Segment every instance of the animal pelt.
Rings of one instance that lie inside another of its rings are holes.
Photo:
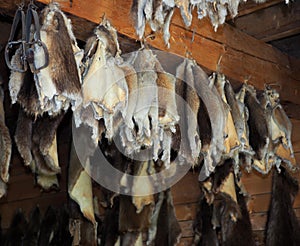
[[[0,90],[0,150],[1,154],[0,163],[0,175],[3,182],[7,183],[9,178],[9,168],[11,156],[12,146],[11,140],[10,136],[9,131],[5,124],[5,114],[3,102],[4,100],[4,93],[1,87]]]
[[[177,220],[175,213],[171,191],[170,189],[162,192],[159,198],[158,203],[162,203],[155,209],[159,209],[157,210],[158,216],[152,216],[152,223],[155,223],[156,228],[155,233],[154,241],[148,241],[147,243],[151,245],[165,245],[172,246],[178,244],[181,237],[181,228]],[[157,212],[155,211],[154,215]]]
[[[34,81],[34,76],[30,70],[25,71],[27,72],[22,73],[15,71],[11,71],[9,82],[9,90],[12,103],[13,105],[17,102],[20,104],[25,112],[30,115],[39,115],[44,112],[41,108],[37,92]],[[11,62],[14,67],[20,68],[22,67],[21,62],[22,51],[21,46],[13,56]]]
[[[64,113],[60,113],[57,117],[50,117],[46,115],[40,118],[34,123],[32,137],[32,144],[33,148],[38,145],[38,151],[42,156],[48,168],[55,174],[60,173],[60,169],[58,161],[57,146],[56,135],[57,129],[62,120],[64,116]],[[37,161],[36,163],[37,167],[38,165]]]
[[[169,45],[170,34],[169,29],[174,10],[175,5],[175,1],[153,0],[134,0],[131,7],[131,14],[138,37],[141,39],[144,35],[146,23],[149,23],[151,28],[153,32],[159,31],[163,31],[164,40],[166,45]],[[189,19],[191,22],[191,15]]]
[[[291,170],[295,170],[297,166],[296,161],[294,157],[293,149],[291,140],[292,126],[291,122],[285,112],[281,104],[280,103],[279,94],[276,90],[266,87],[263,93],[259,95],[259,99],[261,103],[265,109],[266,113],[269,114],[269,118],[268,122],[271,136],[270,137],[275,147],[275,153],[277,157],[284,161],[284,162]]]
[[[226,119],[227,119],[225,126],[225,129],[224,129],[226,137],[224,140],[224,144],[226,148],[224,156],[228,157],[226,158],[231,158],[235,156],[238,156],[238,152],[237,150],[241,148],[240,142],[234,123],[232,113],[229,106],[225,92],[225,86],[226,82],[225,75],[218,73],[213,73],[209,78],[210,82],[214,84],[222,99],[224,104],[224,109],[225,107],[227,115]]]
[[[114,136],[117,127],[115,127],[116,120],[114,117],[120,112],[124,112],[128,96],[128,88],[126,83],[125,74],[121,67],[122,62],[116,31],[107,20],[104,20],[94,31],[95,35],[90,38],[86,48],[84,64],[85,68],[83,72],[83,83],[82,87],[83,103],[80,107],[79,111],[75,116],[75,122],[77,127],[83,123],[88,125],[94,130],[93,139],[98,140],[97,132],[98,132],[97,126],[93,120],[84,121],[83,116],[85,109],[90,106],[93,111],[93,117],[97,120],[104,119],[104,123],[106,128],[106,137],[111,140]],[[90,118],[91,114],[87,117]]]
[[[41,19],[42,25],[40,31],[41,39],[45,44],[48,50],[49,56],[49,65],[37,73],[35,79],[35,83],[42,109],[49,104],[51,104],[48,110],[51,115],[61,111],[59,110],[68,108],[71,102],[73,110],[80,104],[82,99],[81,94],[81,80],[78,63],[82,60],[83,53],[78,47],[71,26],[70,21],[59,8],[57,4],[50,4],[43,10]],[[34,64],[38,67],[44,64],[44,55],[40,47],[36,44],[35,51],[35,57]]]
[[[249,127],[249,142],[251,146],[255,152],[254,161],[253,167],[258,171],[264,173],[268,173],[272,165],[272,156],[274,156],[272,147],[272,143],[270,139],[270,132],[268,119],[268,115],[266,114],[264,109],[260,103],[257,98],[255,89],[252,86],[244,84],[243,86],[246,88],[245,97],[245,104],[249,111],[248,125]]]
[[[120,198],[119,222],[119,229],[120,233],[133,232],[141,232],[145,231],[149,228],[151,216],[153,208],[152,204],[144,206],[142,210],[138,213],[136,212],[136,208],[132,202],[132,200],[130,196],[121,195]]]
[[[199,205],[198,205],[196,218],[194,222],[193,227],[195,233],[194,238],[194,244],[196,245],[209,246],[218,246],[219,244],[218,236],[216,227],[214,230],[212,223],[213,207],[213,206],[208,204],[204,195],[203,194],[199,201]]]
[[[212,137],[209,146],[202,146],[202,152],[204,156],[204,168],[202,168],[199,176],[200,180],[204,180],[214,169],[216,165],[220,164],[223,155],[225,150],[224,147],[224,139],[225,135],[224,132],[226,121],[227,121],[225,108],[224,108],[222,100],[213,84],[210,84],[207,76],[203,70],[196,64],[193,61],[189,60],[187,61],[194,64],[192,67],[194,76],[195,84],[195,88],[200,97],[205,105],[208,113],[211,125],[212,133]]]
[[[69,213],[66,206],[64,206],[59,209],[58,214],[59,225],[57,230],[54,235],[54,245],[71,245],[72,240],[71,235],[69,231]]]
[[[241,217],[237,219],[235,223],[231,221],[227,223],[228,229],[226,233],[226,241],[223,241],[222,245],[231,246],[240,246],[238,245],[255,246],[254,239],[249,214],[247,207],[246,201],[247,197],[241,192],[240,191],[239,187],[236,186],[237,200],[240,209],[241,215]]]
[[[14,138],[15,141],[19,152],[26,166],[30,165],[33,159],[31,151],[32,145],[32,121],[31,117],[26,114],[22,109],[19,109],[19,113],[18,118],[17,125]]]
[[[5,236],[5,239],[3,245],[5,246],[22,245],[22,241],[24,237],[27,226],[27,222],[23,212],[20,210],[18,210],[15,214],[11,224]]]
[[[194,225],[195,236],[194,237],[194,241],[196,245],[229,245],[227,246],[236,245],[246,245],[253,246],[254,244],[251,225],[244,195],[240,191],[239,187],[235,185],[237,196],[237,202],[232,200],[230,196],[220,191],[215,197],[213,203],[209,204],[205,195],[203,193],[200,199],[197,215]]]
[[[92,181],[87,169],[84,169],[90,167],[89,160],[89,155],[82,159],[78,159],[80,158],[76,155],[81,153],[77,153],[75,148],[73,144],[72,144],[70,156],[69,170],[68,171],[69,175],[68,186],[68,191],[69,195],[79,206],[81,211],[85,217],[95,225],[96,223],[94,215],[93,199],[92,186]],[[81,161],[85,161],[82,165]],[[79,157],[82,158],[82,156]]]
[[[57,209],[54,208],[50,206],[47,210],[43,217],[40,228],[40,232],[38,241],[38,245],[52,245],[52,242],[54,239],[55,232],[58,230],[59,226],[59,220],[57,212]]]
[[[64,112],[54,117],[50,117],[46,115],[37,118],[36,120],[31,116],[25,113],[21,107],[19,111],[17,126],[15,133],[15,141],[19,152],[26,166],[30,166],[31,170],[37,175],[37,183],[46,190],[48,190],[53,187],[58,187],[58,182],[56,174],[60,173],[60,169],[57,150],[57,145],[56,132],[58,127],[64,116]]]
[[[101,246],[114,246],[118,239],[119,235],[119,197],[116,197],[112,206],[107,208],[105,212],[104,219],[101,228]]]
[[[280,167],[280,172],[274,169],[273,170],[272,189],[272,193],[271,202],[268,215],[266,235],[266,246],[293,245],[300,245],[300,227],[293,208],[293,203],[296,196],[298,192],[299,186],[297,180],[291,176],[288,172],[284,167]]]
[[[23,241],[23,245],[26,246],[31,246],[38,245],[38,241],[40,229],[41,221],[41,214],[38,206],[31,211],[31,215],[29,220],[28,225],[26,229],[25,234]]]

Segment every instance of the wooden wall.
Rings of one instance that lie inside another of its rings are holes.
[[[15,148],[13,154],[10,172],[11,175],[8,188],[8,195],[0,200],[0,214],[2,218],[2,227],[7,228],[11,221],[13,214],[18,208],[22,208],[27,214],[38,204],[43,212],[49,205],[59,206],[63,204],[67,201],[66,171],[69,155],[69,141],[70,127],[66,122],[61,128],[59,134],[59,153],[60,163],[62,167],[62,174],[60,178],[60,190],[41,193],[40,188],[34,184],[34,178],[30,171],[24,167],[21,159]],[[198,173],[189,172],[185,177],[172,187],[172,191],[177,217],[182,228],[182,236],[181,245],[190,245],[193,234],[192,227],[196,212],[199,194],[198,181]],[[271,175],[264,177],[254,172],[250,174],[244,174],[243,179],[245,185],[251,196],[251,201],[249,204],[253,229],[259,240],[261,240],[261,236],[266,224],[267,212],[270,200],[271,184]],[[293,143],[297,161],[300,163],[300,120],[292,119],[293,127]],[[17,111],[16,107],[10,107],[10,102],[7,98],[5,102],[5,107],[7,114],[7,123],[10,127],[11,133],[14,133]],[[297,215],[300,219],[300,194],[297,195],[294,206]],[[8,98],[7,87],[6,89],[6,95]],[[297,177],[300,182],[299,173]],[[2,35],[3,40],[7,39]],[[300,114],[296,112],[297,117]],[[296,106],[295,110],[299,110]]]

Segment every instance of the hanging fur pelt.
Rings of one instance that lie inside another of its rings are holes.
[[[54,187],[58,187],[57,175],[61,170],[59,164],[57,149],[57,143],[56,132],[58,127],[64,116],[64,112],[54,117],[50,117],[46,115],[35,120],[24,112],[20,107],[17,125],[15,133],[15,141],[19,152],[24,161],[25,166],[29,166],[34,174],[35,172],[37,182],[43,189],[48,190]]]
[[[280,167],[280,172],[274,169],[273,169],[272,192],[271,202],[269,210],[268,217],[266,235],[266,245],[269,246],[294,245],[292,246],[300,245],[300,226],[295,213],[293,209],[293,203],[296,196],[299,188],[297,180],[291,176],[288,172],[284,167]]]
[[[35,83],[39,98],[41,108],[48,108],[48,114],[55,114],[61,110],[68,108],[70,103],[71,103],[73,111],[82,101],[81,92],[81,79],[79,65],[83,56],[83,52],[77,45],[75,37],[73,33],[70,21],[55,3],[51,3],[42,11],[42,24],[40,32],[42,42],[44,42],[48,50],[49,56],[49,65],[37,73],[35,77]],[[40,67],[44,62],[45,56],[41,47],[37,45],[35,47],[34,62],[36,67]]]
[[[4,101],[4,93],[1,87],[0,90],[0,149],[1,153],[0,164],[0,169],[1,183],[4,182],[0,187],[1,192],[0,193],[0,198],[2,197],[5,192],[5,183],[7,183],[9,178],[9,168],[11,157],[12,145],[10,136],[9,131],[5,124],[5,120]]]
[[[12,221],[10,226],[6,233],[3,244],[0,244],[6,246],[21,245],[26,231],[27,226],[27,222],[24,213],[20,210],[18,210],[15,214]]]
[[[233,160],[228,160],[221,166],[216,167],[216,172],[211,175],[211,180],[209,184],[209,180],[201,184],[203,193],[200,199],[197,216],[194,225],[195,236],[194,237],[194,243],[197,245],[225,245],[229,246],[240,245],[245,245],[254,246],[252,231],[249,215],[246,204],[245,195],[237,184],[233,175]]]
[[[41,215],[39,207],[35,207],[31,212],[31,215],[28,223],[28,227],[27,227],[25,232],[25,236],[23,240],[23,245],[25,246],[29,246],[38,245],[38,240],[40,231],[41,221]]]

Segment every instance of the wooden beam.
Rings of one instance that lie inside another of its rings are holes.
[[[277,4],[283,2],[283,0],[267,0],[266,2],[262,3],[257,3],[254,1],[241,2],[239,7],[238,14],[236,17],[236,18],[242,16],[250,14],[261,9],[263,9]]]
[[[170,49],[167,49],[160,34],[157,34],[154,39],[147,39],[147,43],[158,49],[184,57],[189,53],[202,67],[214,72],[217,68],[229,78],[241,82],[246,80],[259,89],[263,89],[265,83],[278,84],[282,100],[300,104],[300,72],[297,68],[293,69],[292,64],[300,64],[299,61],[292,61],[289,57],[273,47],[255,39],[249,36],[227,24],[219,28],[215,33],[208,19],[200,20],[196,19],[196,13],[194,12],[194,19],[190,28],[185,28],[178,10],[176,10],[172,21],[170,30],[171,34]],[[64,11],[95,23],[99,23],[104,13],[120,33],[130,38],[137,39],[130,14],[131,1],[103,0],[100,1],[92,0],[87,5],[85,1],[73,0],[73,7],[70,7],[69,1],[58,1]],[[50,0],[39,0],[46,5]],[[146,34],[151,33],[147,27]],[[6,1],[0,1],[0,9],[2,2]],[[85,22],[82,22],[82,28]]]
[[[262,40],[266,42],[279,39],[290,36],[300,33],[300,3],[298,0],[287,5],[285,3],[281,3],[268,8],[262,9],[249,15],[244,16],[237,18],[234,23],[234,26],[252,36],[258,39]]]

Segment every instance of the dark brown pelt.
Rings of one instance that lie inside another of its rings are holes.
[[[32,161],[32,156],[31,152],[32,140],[31,142],[32,134],[32,121],[31,117],[27,116],[25,112],[20,108],[19,110],[19,114],[17,124],[17,126],[14,138],[19,152],[24,161],[25,165],[29,165]]]
[[[293,209],[293,203],[294,199],[298,192],[298,184],[297,180],[290,176],[290,175],[282,166],[279,174],[277,170],[273,170],[272,195],[268,218],[266,234],[266,246],[279,246],[283,245],[296,246],[300,245],[300,227],[295,213]]]
[[[70,93],[76,94],[80,93],[80,81],[79,77],[76,63],[72,47],[72,42],[70,38],[69,34],[62,15],[58,12],[56,12],[53,17],[52,24],[47,30],[48,37],[50,41],[46,44],[48,49],[49,55],[49,68],[52,72],[51,76],[56,87],[59,93],[65,93],[72,94]]]

